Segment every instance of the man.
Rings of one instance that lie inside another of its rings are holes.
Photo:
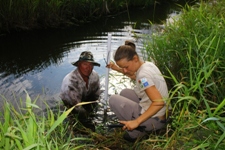
[[[62,83],[60,97],[64,104],[67,108],[70,108],[81,102],[84,102],[95,101],[99,99],[100,91],[100,85],[98,73],[93,70],[94,65],[100,67],[100,64],[94,61],[93,54],[89,51],[85,51],[81,53],[81,54],[78,61],[72,63],[72,65],[76,66],[77,68],[65,76]],[[72,113],[75,114],[80,114],[77,116],[83,119],[89,116],[95,109],[97,105],[96,103],[91,103],[93,104],[88,104],[80,106],[75,107]]]

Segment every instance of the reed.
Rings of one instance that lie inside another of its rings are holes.
[[[169,23],[165,23],[165,27],[161,33],[154,33],[146,43],[146,59],[153,61],[159,66],[166,78],[170,88],[170,97],[168,100],[173,107],[173,118],[172,127],[173,133],[170,137],[164,147],[180,147],[184,149],[195,149],[202,148],[213,149],[222,148],[224,145],[225,136],[224,119],[224,104],[225,90],[224,85],[225,61],[224,57],[225,35],[225,21],[224,19],[225,15],[224,11],[225,5],[224,1],[220,0],[218,1],[209,1],[206,3],[202,1],[198,4],[191,7],[187,5],[183,8],[181,13],[178,18],[173,18],[173,21]]]
[[[49,108],[47,111],[47,115],[40,116],[36,115],[33,111],[34,108],[40,108],[32,102],[28,94],[27,96],[26,101],[26,108],[20,108],[24,110],[24,112],[18,111],[13,108],[9,103],[5,102],[3,116],[4,122],[0,122],[0,127],[1,131],[0,136],[1,141],[0,142],[0,149],[8,149],[6,150],[15,149],[20,149],[18,150],[27,149],[25,150],[34,149],[44,149],[42,150],[51,149],[77,149],[82,147],[86,147],[86,145],[76,141],[89,141],[92,139],[84,137],[82,138],[78,137],[74,137],[73,133],[68,131],[68,124],[64,121],[68,115],[72,110],[75,106],[68,110],[61,113],[59,110],[58,114],[54,114]]]
[[[60,111],[56,112],[52,110],[46,105],[46,110],[41,113],[36,114],[34,109],[40,109],[36,104],[35,106],[35,101],[40,99],[31,100],[28,93],[25,104],[21,102],[17,110],[10,104],[5,99],[4,110],[0,115],[2,122],[0,122],[0,149],[5,149],[9,150],[11,149],[26,150],[33,149],[31,150],[39,149],[43,150],[50,149],[48,150],[57,149],[98,149],[117,149],[118,147],[126,149],[130,147],[130,143],[123,143],[125,142],[122,138],[123,131],[119,128],[117,132],[108,132],[105,127],[105,123],[100,124],[96,125],[96,132],[94,132],[80,124],[79,122],[75,117],[72,124],[68,119],[68,116],[73,109],[77,106],[88,104],[94,102],[84,102],[77,105],[66,111]]]
[[[152,1],[144,0],[140,1],[136,0],[133,1],[127,0],[70,0],[21,0],[17,1],[13,0],[1,0],[0,11],[0,33],[8,31],[9,32],[13,30],[29,30],[41,28],[56,28],[74,25],[80,25],[80,24],[100,17],[101,16],[109,14],[114,14],[117,12],[125,9],[126,10],[130,5],[141,6],[151,5]]]
[[[39,108],[30,100],[29,95],[26,100],[25,114],[17,111],[6,102],[2,116],[5,121],[0,123],[0,148],[13,149],[88,149],[114,149],[118,148],[125,149],[212,149],[223,149],[225,145],[225,122],[224,117],[225,107],[224,75],[225,71],[224,60],[225,22],[224,18],[225,14],[225,2],[222,0],[215,1],[208,1],[208,3],[202,2],[195,6],[190,7],[186,6],[183,10],[178,19],[174,19],[174,23],[165,24],[164,32],[158,33],[154,33],[146,42],[145,52],[146,59],[155,62],[165,76],[170,88],[168,103],[172,105],[172,122],[167,124],[166,131],[160,134],[154,133],[150,134],[148,139],[131,143],[127,143],[122,138],[123,131],[111,132],[104,132],[104,126],[98,125],[96,132],[86,131],[92,136],[88,137],[74,137],[70,132],[69,125],[63,122],[71,110],[60,112],[57,115],[49,109],[47,115],[39,117],[34,114],[33,108]],[[88,141],[91,142],[87,145],[83,144]],[[124,78],[121,83],[124,87]],[[111,84],[112,88],[115,85]]]

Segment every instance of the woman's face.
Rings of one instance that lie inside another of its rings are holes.
[[[137,70],[135,67],[135,62],[137,62],[133,59],[129,61],[125,58],[122,59],[118,61],[116,61],[116,63],[119,67],[123,69],[123,73],[126,74],[132,74],[136,72]]]
[[[88,62],[84,61],[81,61],[80,63],[79,61],[78,68],[82,76],[84,76],[89,77],[93,69],[93,63]]]

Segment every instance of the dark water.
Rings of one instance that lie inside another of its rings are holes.
[[[168,3],[146,9],[129,9],[129,12],[126,11],[117,15],[106,18],[77,27],[75,27],[64,29],[35,31],[23,33],[16,33],[5,36],[0,36],[0,95],[0,106],[2,106],[3,100],[6,99],[16,105],[20,99],[24,100],[26,95],[25,90],[33,100],[38,97],[36,104],[43,108],[43,100],[51,104],[55,102],[59,101],[59,95],[61,83],[64,76],[72,70],[75,69],[71,64],[71,62],[76,61],[82,51],[89,50],[93,53],[96,61],[102,66],[93,68],[100,74],[102,81],[102,90],[104,90],[104,77],[106,73],[105,63],[104,59],[107,55],[107,42],[108,34],[112,34],[111,49],[114,50],[126,40],[129,39],[133,39],[137,42],[137,47],[140,51],[143,47],[142,43],[144,34],[150,35],[155,27],[162,24],[171,15],[176,14],[179,9],[173,4]],[[149,21],[153,22],[153,25],[150,25]],[[114,87],[111,91],[112,91],[116,88]]]

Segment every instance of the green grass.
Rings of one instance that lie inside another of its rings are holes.
[[[25,108],[21,106],[21,111],[17,111],[9,104],[5,102],[4,112],[0,115],[4,120],[0,125],[1,130],[0,137],[0,149],[81,149],[155,149],[159,150],[164,149],[171,149],[194,150],[201,149],[208,150],[215,149],[222,150],[225,145],[225,90],[224,86],[225,62],[225,53],[224,49],[225,45],[225,2],[221,0],[216,1],[202,2],[194,6],[185,6],[185,7],[177,20],[170,24],[166,24],[163,32],[151,34],[145,44],[145,55],[147,60],[154,61],[163,73],[168,83],[170,90],[168,101],[172,106],[172,122],[168,124],[164,132],[150,134],[148,138],[134,143],[130,143],[123,140],[122,136],[124,132],[120,129],[115,132],[106,132],[104,128],[104,124],[97,124],[95,133],[83,127],[77,122],[71,125],[64,121],[71,110],[55,113],[48,109],[47,115],[39,116],[35,115],[32,110],[39,107],[27,96]],[[74,136],[73,129],[81,130],[88,136]],[[124,77],[119,81],[124,87]],[[115,87],[114,83],[109,86]]]
[[[1,0],[0,11],[0,33],[10,32],[15,30],[20,31],[36,29],[54,28],[58,28],[63,27],[74,25],[81,25],[82,23],[89,22],[95,19],[108,14],[114,14],[122,10],[126,10],[133,6],[138,7],[142,6],[142,7],[151,5],[153,2],[153,0],[141,0],[143,1],[137,0],[104,0],[17,0],[19,1],[11,0]]]
[[[124,149],[128,149],[130,146],[128,142],[126,143],[122,138],[123,131],[119,129],[115,132],[108,132],[105,127],[104,123],[96,125],[96,132],[94,132],[80,124],[75,116],[72,121],[68,121],[68,116],[75,106],[68,110],[62,111],[54,112],[49,108],[43,113],[38,115],[34,113],[34,109],[41,109],[34,103],[39,99],[33,100],[30,99],[29,95],[27,95],[25,106],[21,105],[19,109],[17,110],[10,104],[5,100],[4,109],[0,116],[2,120],[0,123],[0,127],[1,131],[0,136],[0,149],[14,150],[15,149],[22,150],[39,149],[43,150],[68,149],[99,149],[117,149],[119,148]],[[89,103],[87,102],[83,103],[78,104],[80,105],[84,105]]]
[[[225,114],[224,100],[225,96],[224,80],[225,66],[225,61],[224,57],[225,53],[224,49],[225,45],[225,21],[224,19],[225,15],[224,10],[225,6],[225,2],[221,0],[216,1],[201,2],[197,5],[191,7],[187,5],[183,9],[182,13],[174,19],[172,23],[165,23],[165,27],[161,33],[155,33],[148,38],[150,39],[146,41],[145,54],[145,58],[156,63],[164,74],[170,88],[170,97],[169,101],[173,107],[173,119],[172,128],[174,131],[166,145],[166,147],[179,147],[182,149],[223,149],[225,138],[225,131],[224,125],[225,121],[223,118]]]
[[[42,150],[50,149],[48,150],[57,149],[76,149],[87,146],[83,144],[80,144],[76,141],[91,141],[91,139],[86,137],[74,137],[73,133],[69,131],[69,124],[64,121],[68,115],[74,107],[62,113],[59,110],[58,114],[54,114],[49,108],[47,112],[46,111],[47,115],[40,116],[35,115],[33,109],[39,107],[33,103],[36,101],[32,102],[28,94],[26,100],[26,108],[20,108],[24,110],[23,112],[14,109],[14,107],[7,102],[5,102],[3,116],[4,121],[0,123],[1,132],[0,135],[0,149],[5,149],[9,150],[14,149],[24,150],[35,149],[44,149]]]

